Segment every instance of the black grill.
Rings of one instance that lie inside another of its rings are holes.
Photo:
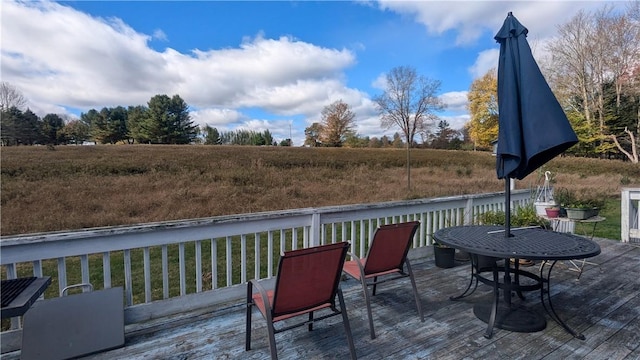
[[[0,284],[1,304],[2,307],[6,307],[26,288],[34,281],[36,280],[36,277],[26,277],[28,278],[23,278],[7,280],[2,280]]]

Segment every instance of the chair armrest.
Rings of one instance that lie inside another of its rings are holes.
[[[366,278],[365,277],[363,261],[356,255],[352,253],[348,252],[347,251],[347,255],[351,256],[352,259],[351,262],[355,262],[357,264],[359,271],[361,280],[362,279]],[[343,270],[345,273],[349,274],[348,272],[347,272]],[[352,276],[354,275],[352,275],[350,274]]]
[[[359,263],[360,258],[356,255],[354,253],[348,252],[347,251],[347,256],[348,256],[353,260],[357,260]]]
[[[271,304],[268,297],[266,289],[260,283],[257,279],[251,279],[247,284],[247,301],[252,300],[253,294],[253,287],[257,290],[263,302],[266,314],[263,315],[267,318],[267,321],[272,322],[272,311]],[[246,304],[249,306],[254,305],[253,302]]]

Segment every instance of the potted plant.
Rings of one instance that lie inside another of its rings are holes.
[[[569,204],[576,202],[576,196],[574,192],[568,189],[563,187],[564,188],[558,188],[554,194],[554,198],[560,209],[559,216],[562,217],[567,217],[566,211],[566,207],[567,208]]]
[[[554,197],[554,193],[552,185],[551,185],[554,181],[551,171],[544,171],[539,173],[544,175],[544,180],[543,185],[537,187],[534,199],[534,204],[537,215],[543,216],[547,213],[545,211],[546,207],[553,206],[557,204]]]
[[[455,248],[450,247],[445,245],[434,242],[433,247],[434,251],[435,263],[437,267],[442,268],[451,268],[455,266]]]
[[[552,206],[550,207],[546,207],[545,210],[546,214],[548,218],[555,218],[559,217],[560,211],[560,206]]]
[[[598,215],[600,210],[604,207],[605,202],[603,196],[599,194],[582,194],[581,196],[577,196],[575,200],[571,203],[567,205],[567,217],[571,219],[582,220],[590,218]]]

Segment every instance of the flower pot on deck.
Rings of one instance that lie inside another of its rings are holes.
[[[597,208],[567,208],[567,218],[577,220],[582,220],[590,218],[599,214],[599,209]]]
[[[546,214],[546,208],[555,206],[557,205],[554,201],[550,201],[542,202],[537,201],[533,203],[536,209],[536,214],[539,216],[545,216]]]
[[[434,244],[434,251],[435,263],[437,267],[442,268],[451,268],[455,266],[455,249],[450,247],[443,246],[438,244]]]
[[[548,218],[555,218],[559,217],[560,209],[558,208],[546,208],[545,211]]]

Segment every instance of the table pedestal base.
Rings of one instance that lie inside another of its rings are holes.
[[[517,332],[536,332],[546,329],[546,320],[542,315],[534,311],[521,306],[514,305],[510,307],[505,304],[499,303],[494,326],[501,329]],[[474,305],[474,313],[479,319],[488,324],[490,321],[492,306],[491,302],[487,303],[481,302]]]

